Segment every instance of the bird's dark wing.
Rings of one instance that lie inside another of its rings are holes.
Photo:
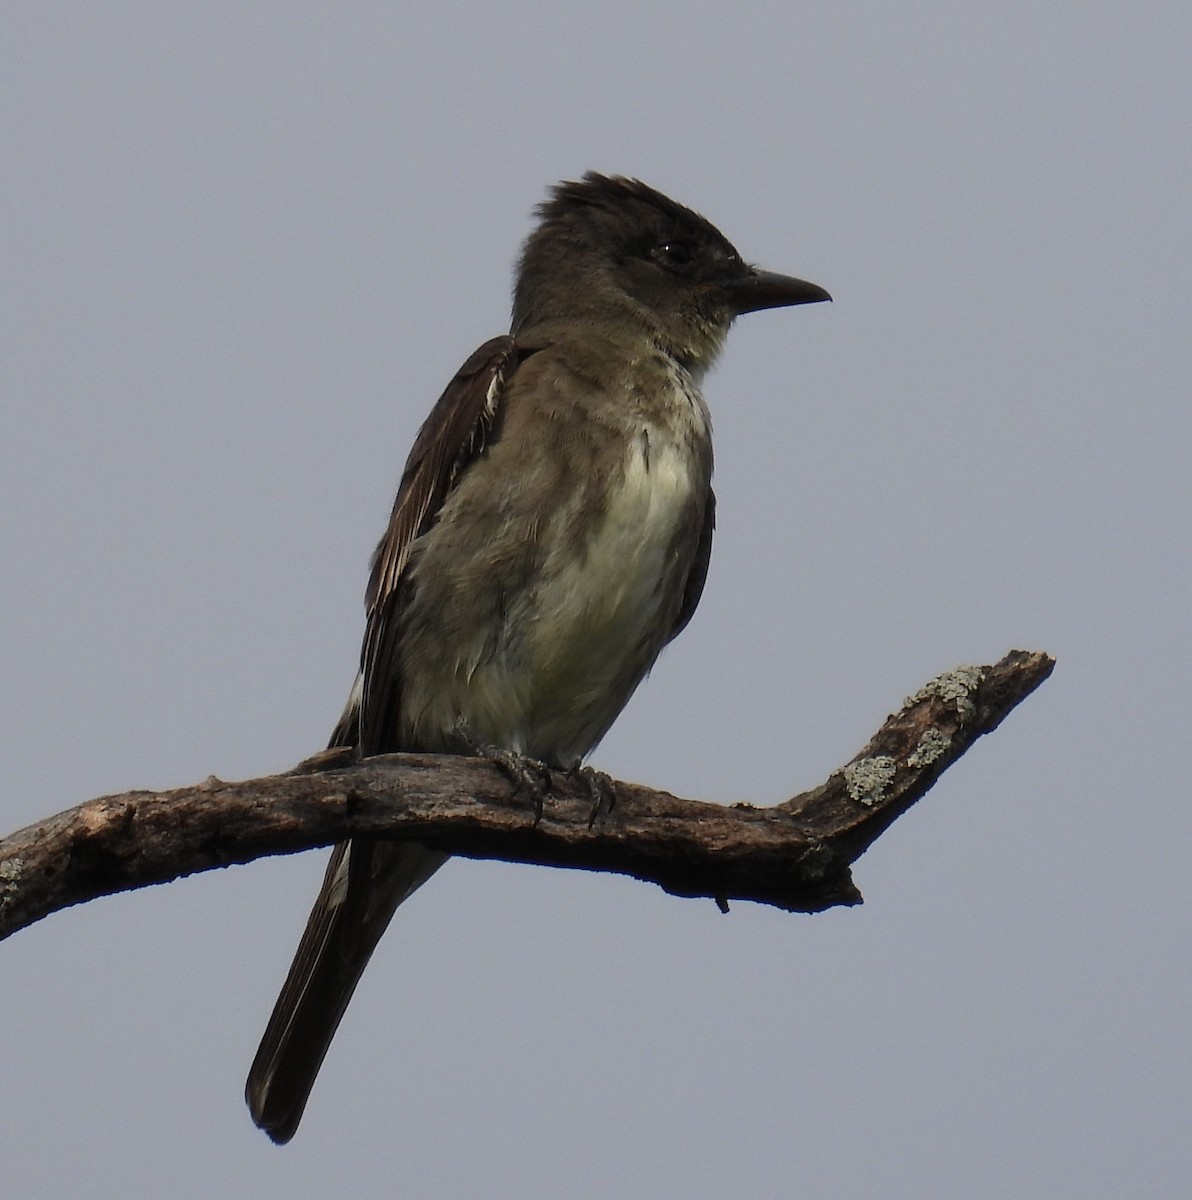
[[[668,640],[673,640],[689,623],[701,598],[709,567],[715,519],[715,495],[709,488],[703,518],[703,522],[697,549],[686,581],[681,608]]]
[[[317,898],[248,1077],[246,1097],[254,1119],[275,1141],[284,1142],[293,1136],[322,1061],[361,974],[396,908],[444,862],[446,856],[415,843],[358,838],[335,847]],[[518,350],[511,336],[485,342],[466,362],[444,392],[421,429],[406,464],[388,528],[374,556],[367,598],[367,622],[360,675],[330,745],[357,746],[366,755],[402,748],[393,744],[399,698],[396,674],[396,601],[412,541],[432,524],[461,470],[482,452],[498,421],[505,380],[517,360]]]
[[[448,385],[420,429],[405,466],[387,529],[374,554],[366,599],[367,621],[361,656],[360,677],[331,740],[331,746],[357,746],[364,755],[402,749],[391,741],[398,724],[399,682],[395,674],[399,631],[395,620],[402,574],[407,564],[411,543],[432,524],[462,470],[482,452],[498,421],[506,380],[518,361],[518,346],[507,334],[484,343],[468,359]]]

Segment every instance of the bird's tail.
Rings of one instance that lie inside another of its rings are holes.
[[[413,842],[385,842],[361,838],[335,846],[320,892],[251,1068],[246,1085],[246,1099],[255,1123],[277,1143],[287,1143],[296,1131],[319,1068],[363,970],[397,907],[442,865],[447,856]]]

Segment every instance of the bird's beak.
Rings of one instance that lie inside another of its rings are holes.
[[[789,276],[753,268],[749,268],[746,274],[727,284],[728,301],[735,315],[773,308],[829,301],[833,298],[826,290],[815,284]]]

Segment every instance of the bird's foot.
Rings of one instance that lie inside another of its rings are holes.
[[[494,763],[506,774],[514,786],[513,795],[524,792],[528,797],[534,809],[534,826],[538,825],[542,819],[545,795],[552,790],[553,782],[551,770],[546,764],[539,760],[519,752],[496,747],[486,746],[481,749],[480,754]]]
[[[616,789],[611,777],[603,772],[577,763],[568,770],[568,777],[586,788],[592,803],[587,828],[592,829],[597,821],[611,815],[616,803]]]
[[[552,769],[540,760],[517,751],[482,743],[471,734],[464,723],[460,721],[456,723],[455,734],[473,755],[486,759],[498,767],[509,779],[513,785],[513,794],[526,793],[535,812],[534,825],[538,825],[542,819],[545,795],[553,789]]]

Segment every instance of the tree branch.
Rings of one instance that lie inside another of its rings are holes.
[[[362,834],[414,840],[456,855],[620,873],[657,884],[674,895],[712,897],[726,910],[728,899],[752,900],[792,911],[812,912],[862,901],[848,867],[981,736],[990,732],[1051,673],[1055,661],[1043,653],[1014,651],[993,666],[956,668],[928,683],[887,720],[862,752],[818,787],[772,807],[699,803],[629,783],[616,783],[614,811],[589,828],[590,794],[579,782],[560,778],[551,790],[540,822],[496,766],[480,759],[410,754],[386,755],[344,765],[344,755],[321,755],[286,774],[230,784],[211,777],[204,784],[157,793],[136,791],[97,799],[36,823],[0,841],[0,939],[74,903],[268,855],[297,852]]]

